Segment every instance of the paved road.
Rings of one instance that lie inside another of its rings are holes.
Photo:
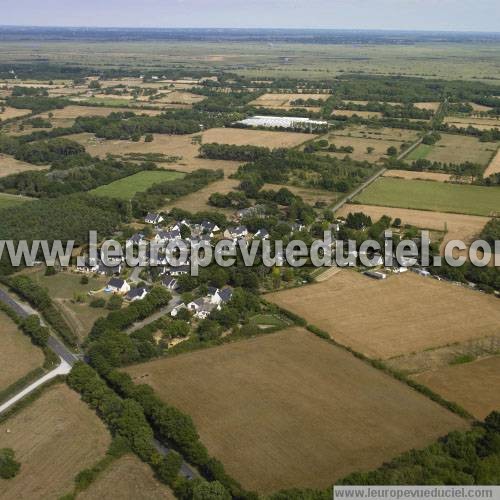
[[[60,375],[67,375],[71,370],[72,366],[61,358],[61,362],[59,366],[53,370],[46,374],[5,402],[4,404],[0,405],[0,414],[4,412],[9,408],[36,389],[50,380]]]
[[[11,307],[21,318],[25,318],[31,315],[39,315],[42,325],[46,325],[38,312],[28,305],[15,298],[4,290],[0,288],[0,301]],[[62,359],[72,367],[80,358],[68,349],[62,341],[60,340],[51,332],[51,334],[48,340],[48,346]]]
[[[134,324],[126,330],[126,334],[130,334],[150,324],[164,316],[169,313],[178,305],[183,301],[181,299],[178,294],[172,293],[173,297],[167,306],[161,309],[155,313],[143,320]]]
[[[80,358],[69,350],[59,339],[52,335],[48,339],[48,346],[61,358],[61,364],[55,369],[45,375],[18,393],[6,402],[0,406],[0,414],[49,380],[59,375],[65,375],[69,373],[72,367]],[[13,297],[4,290],[0,288],[0,301],[11,307],[21,318],[25,318],[31,315],[36,314],[40,316],[39,313],[26,304]],[[142,322],[133,326],[134,330],[130,331],[129,333],[143,327],[170,312],[177,305],[181,302],[180,297],[176,294],[167,306]],[[180,474],[190,480],[198,476],[196,472],[186,461],[181,464]],[[157,450],[163,455],[167,455],[171,450],[156,440],[154,444]]]

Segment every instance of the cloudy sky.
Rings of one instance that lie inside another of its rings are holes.
[[[165,27],[249,27],[374,29],[500,31],[500,0],[43,0],[0,0],[0,25],[72,26]]]

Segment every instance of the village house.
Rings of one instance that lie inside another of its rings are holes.
[[[129,284],[125,280],[118,278],[112,278],[108,283],[105,289],[105,291],[121,295],[127,294],[131,289]]]
[[[245,238],[248,234],[248,229],[244,226],[238,226],[234,227],[228,227],[224,233],[224,238],[229,239],[231,239],[236,242],[238,239]]]
[[[164,221],[164,219],[162,215],[157,213],[148,213],[145,218],[145,223],[150,224],[157,225]]]
[[[172,291],[173,291],[179,288],[178,281],[174,276],[168,276],[162,280],[162,285],[166,287],[168,289]]]
[[[263,229],[259,229],[254,235],[254,239],[258,239],[263,240],[269,239],[269,232],[265,229],[261,228]]]
[[[143,287],[138,287],[140,288],[136,288],[132,289],[127,293],[126,298],[128,301],[133,302],[144,299],[148,293],[147,289]]]

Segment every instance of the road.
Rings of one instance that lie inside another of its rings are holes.
[[[5,411],[23,398],[48,381],[60,375],[66,375],[70,373],[72,366],[81,359],[69,350],[58,338],[51,334],[48,341],[48,345],[60,358],[61,363],[57,368],[46,374],[11,398],[6,402],[0,406],[0,414]],[[0,287],[0,301],[12,308],[22,319],[34,314],[40,316],[40,314],[28,305],[23,303],[9,294]],[[174,297],[167,306],[143,321],[132,326],[133,330],[128,333],[147,325],[172,311],[171,310],[182,301],[178,295],[174,295]],[[197,472],[185,461],[181,464],[180,474],[190,480],[198,476]],[[155,439],[154,445],[159,452],[166,456],[171,450]]]
[[[38,312],[28,305],[15,298],[4,290],[5,289],[0,288],[0,301],[9,306],[23,319],[31,315],[38,315],[42,325],[47,326],[46,325]],[[48,342],[48,346],[62,359],[72,367],[80,358],[68,349],[62,341],[60,340],[51,332]]]
[[[178,305],[183,301],[181,299],[178,294],[172,293],[173,297],[167,306],[161,309],[155,313],[141,321],[134,324],[126,330],[126,334],[130,334],[150,324],[164,316],[169,313]]]

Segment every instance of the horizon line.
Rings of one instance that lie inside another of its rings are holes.
[[[500,35],[500,31],[467,30],[463,29],[457,30],[443,28],[430,30],[423,29],[385,28],[345,28],[323,27],[247,27],[241,26],[237,27],[209,26],[166,26],[162,27],[156,26],[101,26],[69,25],[33,25],[11,24],[0,24],[0,29],[5,28],[57,29],[83,29],[114,30],[120,29],[139,30],[219,30],[230,31],[259,30],[266,31],[270,30],[291,31],[326,31],[361,32],[412,33],[436,33],[477,34],[481,34]]]

